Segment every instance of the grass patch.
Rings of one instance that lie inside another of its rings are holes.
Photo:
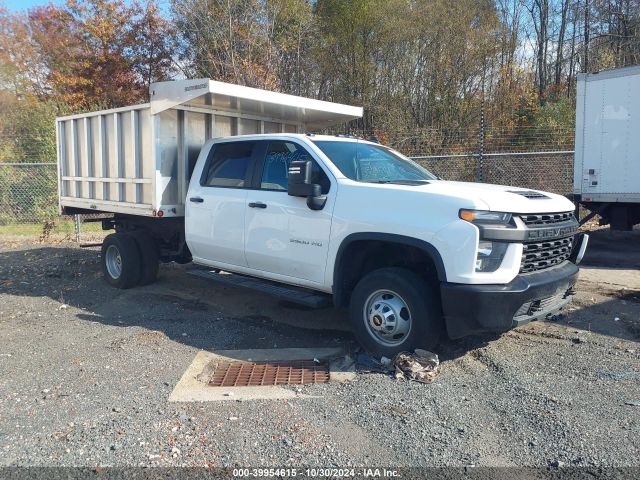
[[[35,223],[33,224],[25,223],[0,225],[0,235],[29,236],[40,236],[43,232],[43,223]],[[58,220],[50,233],[53,234],[75,234],[74,222],[71,220]],[[101,223],[99,222],[91,222],[81,224],[81,233],[91,233],[102,232]]]

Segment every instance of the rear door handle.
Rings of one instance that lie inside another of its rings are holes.
[[[190,197],[189,201],[196,203],[203,203],[204,201],[204,199],[200,197]]]
[[[267,205],[261,202],[252,202],[247,205],[252,208],[257,208],[266,209],[267,207]]]

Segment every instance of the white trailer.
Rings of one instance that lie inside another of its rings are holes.
[[[610,224],[612,229],[628,230],[640,221],[640,65],[595,73],[578,75],[577,82],[575,148],[574,179],[574,194],[577,201],[593,212],[601,215],[603,224]]]
[[[100,212],[152,217],[184,217],[184,202],[190,176],[203,144],[210,138],[249,134],[274,133],[302,133],[362,117],[362,108],[278,93],[205,79],[193,79],[153,83],[150,88],[150,103],[56,118],[59,202],[61,212],[66,214]]]

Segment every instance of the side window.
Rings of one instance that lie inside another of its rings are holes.
[[[201,185],[206,186],[234,187],[239,188],[245,187],[247,178],[247,173],[250,163],[255,142],[234,142],[230,143],[223,143],[215,146],[211,156],[208,161],[203,173],[201,180]]]
[[[323,194],[328,193],[330,186],[330,181],[324,172],[306,150],[302,147],[292,142],[280,141],[274,141],[269,144],[265,158],[260,188],[267,190],[277,190],[286,191],[288,183],[288,169],[289,165],[292,161],[303,160],[312,160],[313,164],[312,181],[321,185]]]

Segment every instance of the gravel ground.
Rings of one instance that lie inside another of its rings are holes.
[[[355,381],[302,387],[302,393],[319,396],[313,399],[268,400],[170,404],[167,397],[199,350],[342,346],[356,348],[341,310],[310,311],[288,305],[269,297],[211,283],[185,274],[190,267],[163,265],[158,283],[124,292],[111,288],[102,282],[97,249],[80,249],[68,242],[41,244],[22,238],[0,238],[0,466],[297,466],[514,466],[557,467],[567,466],[640,467],[640,232],[616,235],[598,231],[579,281],[577,298],[565,316],[553,322],[535,322],[495,338],[473,338],[441,345],[441,374],[429,385],[398,381],[385,374],[359,372]]]

